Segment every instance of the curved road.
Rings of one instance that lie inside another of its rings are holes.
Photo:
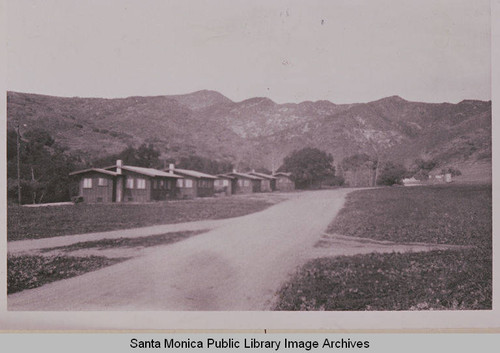
[[[157,247],[142,256],[93,272],[8,296],[8,310],[177,310],[268,310],[272,308],[275,294],[281,285],[295,269],[309,259],[312,248],[343,205],[345,196],[351,190],[345,189],[303,192],[297,197],[271,207],[263,211],[236,219],[208,232],[174,244]]]

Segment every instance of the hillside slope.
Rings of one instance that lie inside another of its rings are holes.
[[[457,104],[444,103],[438,104],[411,102],[395,96],[368,103],[338,105],[327,101],[278,104],[267,98],[252,98],[236,103],[216,91],[200,91],[183,95],[111,99],[91,98],[67,98],[12,92],[7,93],[8,127],[12,128],[20,122],[24,129],[43,128],[51,132],[59,143],[88,160],[121,150],[128,145],[138,145],[144,142],[152,143],[166,155],[175,157],[196,154],[214,159],[228,159],[240,166],[277,168],[289,152],[304,147],[316,147],[332,153],[337,163],[347,156],[361,152],[408,164],[416,158],[436,158],[441,166],[480,162],[491,163],[491,102],[466,100]]]

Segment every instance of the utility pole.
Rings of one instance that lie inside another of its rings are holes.
[[[18,194],[18,203],[20,206],[22,201],[21,192],[20,171],[20,126],[18,122],[17,127],[17,174]]]

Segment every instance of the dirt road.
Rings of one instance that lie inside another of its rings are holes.
[[[42,287],[13,294],[8,297],[8,310],[221,310],[267,310],[272,307],[275,292],[294,270],[310,258],[314,244],[320,240],[321,235],[343,205],[348,188],[302,193],[297,197],[271,207],[261,212],[238,218],[237,222],[222,223],[220,227],[178,243],[155,248],[134,259],[80,276],[49,284]]]

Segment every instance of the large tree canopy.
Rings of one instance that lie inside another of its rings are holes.
[[[189,169],[207,173],[210,174],[220,174],[224,173],[229,172],[233,169],[233,163],[226,161],[219,161],[195,155],[190,155],[192,156],[181,157],[177,165],[178,168]]]
[[[294,151],[288,156],[284,160],[283,166],[279,169],[292,173],[292,177],[298,188],[304,188],[316,186],[320,186],[322,181],[335,176],[335,168],[333,165],[333,159],[332,155],[320,150],[316,148],[302,148],[304,149]]]
[[[71,180],[68,174],[74,170],[79,161],[75,158],[67,154],[64,149],[59,146],[49,132],[39,129],[25,131],[20,140],[19,148],[20,162],[20,178],[22,203],[36,203],[66,201],[70,200],[71,189],[72,185]],[[17,165],[17,133],[14,129],[7,132],[7,154],[8,198],[11,200],[17,200],[18,194]]]
[[[125,165],[129,165],[150,168],[162,168],[162,162],[160,159],[160,152],[151,144],[146,144],[144,143],[137,148],[130,146],[125,149],[120,153],[107,156],[93,161],[92,164],[97,167],[101,167],[107,165],[114,165],[117,160],[122,160]]]
[[[403,165],[399,164],[396,164],[392,162],[387,162],[382,169],[382,170],[377,181],[378,185],[388,185],[390,186],[396,184],[402,184],[402,180],[405,176],[407,172]]]

